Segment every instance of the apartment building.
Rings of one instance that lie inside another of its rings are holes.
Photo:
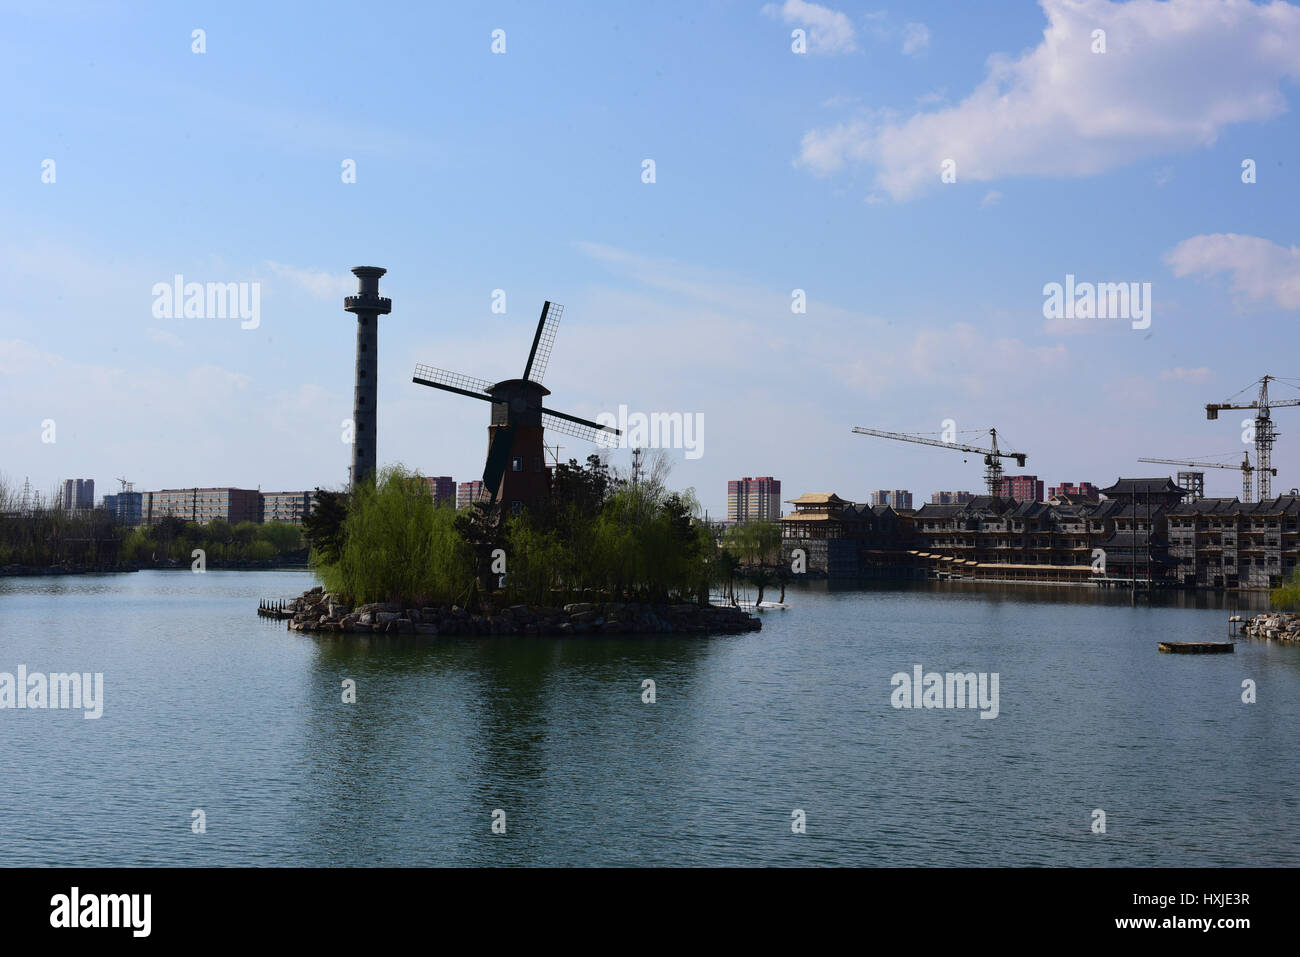
[[[314,505],[314,493],[306,491],[261,492],[262,506],[261,521],[266,523],[273,522],[282,522],[301,524]]]
[[[769,520],[776,521],[781,519],[781,482],[769,476],[753,478],[749,477],[728,481],[727,512],[727,522],[734,523]]]

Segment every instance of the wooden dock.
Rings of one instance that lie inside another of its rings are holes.
[[[1166,653],[1195,654],[1234,653],[1234,644],[1230,642],[1189,642],[1175,641],[1173,642],[1158,642],[1159,652]]]
[[[257,613],[259,616],[277,619],[289,619],[293,617],[294,612],[286,607],[289,604],[283,600],[260,600]]]

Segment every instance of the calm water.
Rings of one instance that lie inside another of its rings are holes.
[[[1300,650],[1244,640],[1233,656],[1158,655],[1157,639],[1220,639],[1228,611],[1210,607],[1131,607],[1126,595],[1063,590],[980,591],[957,585],[839,591],[813,586],[789,594],[794,609],[767,613],[761,633],[723,638],[369,640],[302,636],[252,614],[259,596],[296,594],[312,583],[306,572],[179,572],[0,580],[0,670],[104,672],[106,710],[97,722],[70,711],[0,711],[0,840],[6,864],[127,865],[461,864],[1243,865],[1300,863],[1300,755],[1296,746]],[[889,677],[917,664],[938,671],[998,672],[1001,716],[982,721],[976,711],[894,710]],[[1107,811],[1107,834],[1090,833],[1092,809]],[[658,703],[641,703],[642,679],[655,679]],[[1239,701],[1245,677],[1258,684],[1257,704]],[[357,703],[341,703],[343,679],[357,681]],[[194,808],[207,814],[207,834],[190,833]],[[795,808],[807,813],[807,834],[790,833]],[[490,832],[496,808],[506,810],[507,834]]]

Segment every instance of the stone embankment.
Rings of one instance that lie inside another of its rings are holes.
[[[761,619],[737,608],[690,604],[591,602],[572,603],[557,607],[518,605],[472,613],[458,606],[407,608],[388,603],[368,603],[351,608],[318,586],[283,605],[290,630],[320,633],[380,633],[393,635],[462,636],[519,635],[551,636],[684,633],[689,634],[730,634],[761,629]]]
[[[1250,637],[1272,639],[1291,642],[1300,642],[1300,614],[1285,612],[1266,612],[1254,616],[1242,623],[1242,633]]]

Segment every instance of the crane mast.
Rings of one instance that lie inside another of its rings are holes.
[[[1271,416],[1271,408],[1300,405],[1300,399],[1289,399],[1278,401],[1270,401],[1268,383],[1277,380],[1276,376],[1266,375],[1259,380],[1259,391],[1256,401],[1246,404],[1229,402],[1206,404],[1206,411],[1208,420],[1216,420],[1220,411],[1237,409],[1244,410],[1256,410],[1254,425],[1254,441],[1256,452],[1256,471],[1259,502],[1271,498],[1271,477],[1278,473],[1271,465],[1271,452],[1278,434]]]

